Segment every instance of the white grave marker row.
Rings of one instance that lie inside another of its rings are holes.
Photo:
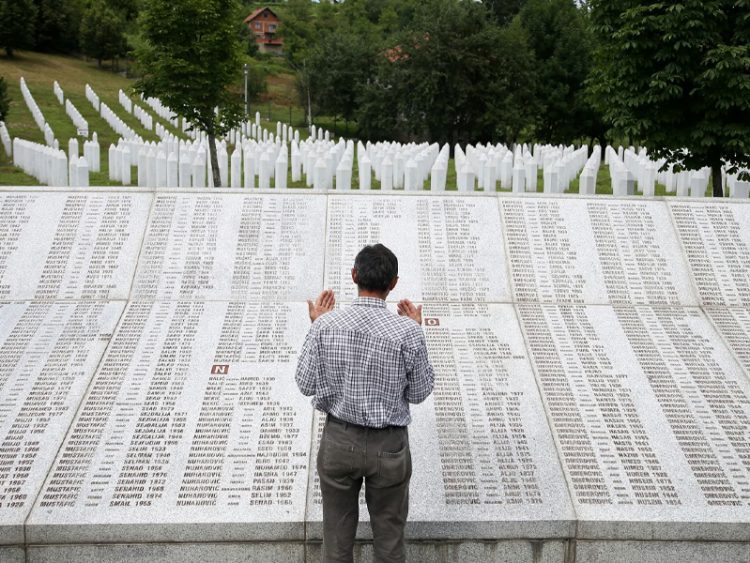
[[[118,100],[120,104],[129,114],[133,114],[133,102],[121,88],[118,92]]]
[[[55,96],[58,100],[61,105],[65,104],[64,103],[64,93],[61,87],[57,81],[55,80],[53,84],[53,91]]]
[[[8,130],[4,122],[0,120],[0,143],[3,147],[6,155],[10,158],[12,155],[12,141]]]
[[[89,125],[87,120],[83,117],[79,111],[68,98],[65,102],[65,109],[66,113],[71,119],[78,130],[78,134],[84,137],[88,137],[89,131]]]
[[[144,128],[150,131],[153,130],[153,117],[145,110],[136,104],[133,104],[133,114],[141,123]]]
[[[141,94],[141,99],[152,108],[157,115],[170,123],[173,127],[178,128],[179,126],[179,118],[170,108],[166,106],[157,98],[150,97],[146,98]]]
[[[101,103],[100,108],[100,113],[102,118],[105,119],[112,129],[126,139],[135,138],[140,138],[133,129],[120,119],[114,111],[105,103]]]
[[[579,194],[584,195],[594,195],[596,192],[597,177],[601,162],[601,149],[600,145],[596,145],[593,150],[591,155],[585,165],[579,181]]]
[[[37,179],[40,183],[55,186],[68,186],[68,160],[64,151],[21,139],[16,137],[13,141],[13,164],[27,174]]]
[[[22,76],[20,79],[20,88],[25,102],[28,108],[31,112],[35,122],[44,135],[46,144],[50,147],[56,147],[55,144],[56,139],[53,130],[46,121],[42,112],[26,84],[25,80]]]
[[[747,199],[750,195],[750,181],[739,179],[739,173],[737,174],[726,174],[726,184],[729,189],[730,197]],[[750,170],[743,170],[744,174],[750,174]]]

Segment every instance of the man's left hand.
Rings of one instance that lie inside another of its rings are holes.
[[[334,292],[329,289],[323,291],[314,302],[312,300],[308,300],[309,315],[312,322],[313,322],[319,317],[324,314],[332,311],[335,305],[335,299]]]

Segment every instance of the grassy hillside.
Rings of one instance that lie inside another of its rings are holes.
[[[77,135],[77,130],[52,92],[53,83],[56,79],[63,89],[66,99],[70,99],[89,124],[89,133],[97,132],[102,151],[102,172],[91,176],[91,185],[109,185],[106,152],[111,142],[115,144],[119,136],[99,115],[85,97],[84,85],[88,82],[104,102],[112,108],[121,119],[147,140],[159,140],[155,134],[144,129],[136,118],[125,111],[118,102],[118,89],[129,91],[133,81],[106,70],[98,69],[95,62],[90,63],[74,58],[29,52],[17,52],[15,58],[0,57],[0,75],[6,79],[11,100],[10,112],[6,124],[12,137],[19,137],[44,144],[44,139],[21,95],[19,81],[22,76],[60,143],[61,148],[67,151],[68,140]],[[11,166],[4,152],[0,149],[0,185],[28,185],[38,183],[35,179],[22,173]],[[165,125],[144,103],[138,103],[154,116],[155,120]],[[80,153],[84,138],[79,137]]]

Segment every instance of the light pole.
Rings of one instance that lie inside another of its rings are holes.
[[[243,66],[244,74],[244,90],[245,112],[245,118],[247,119],[249,109],[248,106],[248,84],[249,66],[246,62]]]

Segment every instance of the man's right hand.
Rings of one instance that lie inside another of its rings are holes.
[[[408,299],[403,299],[398,303],[397,308],[398,314],[402,316],[406,316],[410,318],[416,322],[421,325],[422,323],[422,305],[416,306]]]
[[[314,302],[311,300],[307,300],[311,322],[313,322],[320,316],[333,310],[335,303],[335,299],[334,292],[329,289],[323,291]]]

